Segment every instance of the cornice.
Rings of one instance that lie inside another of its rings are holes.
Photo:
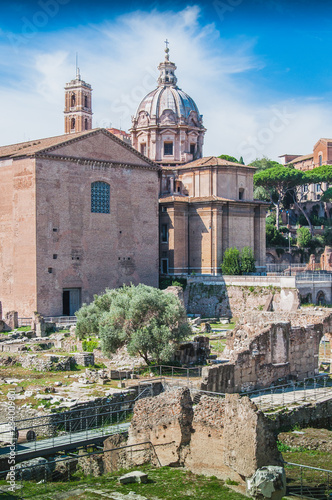
[[[40,153],[36,153],[30,156],[31,158],[42,159],[75,163],[80,165],[103,168],[132,168],[148,170],[159,172],[162,169],[157,165],[144,165],[134,164],[127,162],[121,162],[102,160],[98,160],[91,158],[79,158],[70,156],[49,154],[42,152]]]

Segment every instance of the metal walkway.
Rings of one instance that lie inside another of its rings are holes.
[[[114,434],[127,432],[131,423],[127,422],[106,427],[87,430],[83,431],[50,438],[42,439],[17,445],[15,455],[16,462],[18,462],[38,457],[56,454],[61,451],[73,450],[80,447],[99,443],[103,441],[108,437]],[[8,446],[0,449],[0,461],[9,457],[10,451],[10,447]]]

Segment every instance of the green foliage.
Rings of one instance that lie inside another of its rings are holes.
[[[241,161],[239,162],[235,157],[225,154],[223,154],[219,156],[219,158],[224,159],[224,160],[236,163],[241,163]],[[242,158],[242,162],[243,162],[243,158],[241,157]]]
[[[170,286],[181,286],[185,291],[187,284],[187,279],[185,278],[177,277],[174,281],[174,278],[170,277],[164,277],[160,279],[159,283],[159,287],[161,290],[165,289]]]
[[[245,273],[251,273],[255,272],[256,268],[255,267],[255,260],[252,248],[247,246],[242,249],[240,257],[240,265],[242,274]]]
[[[332,200],[332,188],[328,188],[321,197],[321,201],[324,202],[328,202]]]
[[[88,335],[92,329],[99,334],[102,351],[108,355],[115,352],[117,348],[127,345],[128,354],[141,356],[149,364],[151,358],[158,363],[169,361],[176,349],[176,343],[186,338],[192,332],[187,322],[186,313],[177,297],[155,288],[140,284],[136,287],[132,285],[113,290],[106,290],[105,294],[95,297],[94,302],[88,306],[84,305],[77,314],[77,329],[80,335]]]
[[[266,218],[266,224],[269,225],[267,224],[271,225],[275,225],[276,221],[276,216],[275,212],[271,212]]]
[[[239,163],[243,165],[245,164],[242,155],[239,160]]]
[[[236,248],[230,248],[225,251],[223,258],[223,261],[221,266],[222,270],[223,275],[240,275],[241,273],[240,257],[240,253],[238,249]]]
[[[256,167],[257,171],[257,172],[268,169],[282,166],[282,165],[275,161],[271,160],[266,157],[262,157],[264,158],[254,160],[254,161],[250,163],[250,166],[252,166]]]
[[[88,341],[87,340],[83,340],[82,344],[82,348],[84,352],[93,352],[95,348],[98,348],[99,344],[100,343],[96,340],[92,340]]]
[[[286,246],[288,243],[287,239],[280,233],[275,226],[271,224],[267,224],[266,227],[266,243],[267,247],[284,246]]]
[[[299,247],[301,248],[305,248],[309,246],[312,240],[312,237],[310,231],[308,227],[302,227],[297,230],[297,242]]]
[[[323,244],[327,246],[332,246],[332,227],[331,229],[330,227],[325,229],[322,236],[323,236]]]
[[[254,181],[257,186],[262,186],[266,189],[271,190],[275,189],[278,192],[279,196],[283,196],[286,192],[295,187],[305,183],[303,179],[303,172],[298,170],[287,167],[277,164],[279,166],[274,166],[274,167],[259,171],[254,174]]]

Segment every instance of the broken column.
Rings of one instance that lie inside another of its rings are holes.
[[[10,330],[14,330],[14,329],[18,328],[18,315],[17,311],[11,311],[7,313],[6,312],[5,321],[6,324]]]

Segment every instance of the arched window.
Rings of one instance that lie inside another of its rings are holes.
[[[76,98],[75,94],[72,94],[71,97],[71,107],[75,107],[76,103]]]
[[[87,108],[88,106],[88,97],[86,96],[84,96],[84,107]]]
[[[100,181],[91,183],[91,213],[110,213],[110,184]]]
[[[323,160],[322,155],[319,155],[319,166],[322,166]]]
[[[88,121],[86,117],[85,120],[85,130],[88,130]]]
[[[75,125],[76,121],[75,123],[75,118],[72,118],[71,121],[71,128],[72,130],[75,129]]]
[[[240,188],[239,191],[239,200],[243,200],[244,198],[244,188]]]

